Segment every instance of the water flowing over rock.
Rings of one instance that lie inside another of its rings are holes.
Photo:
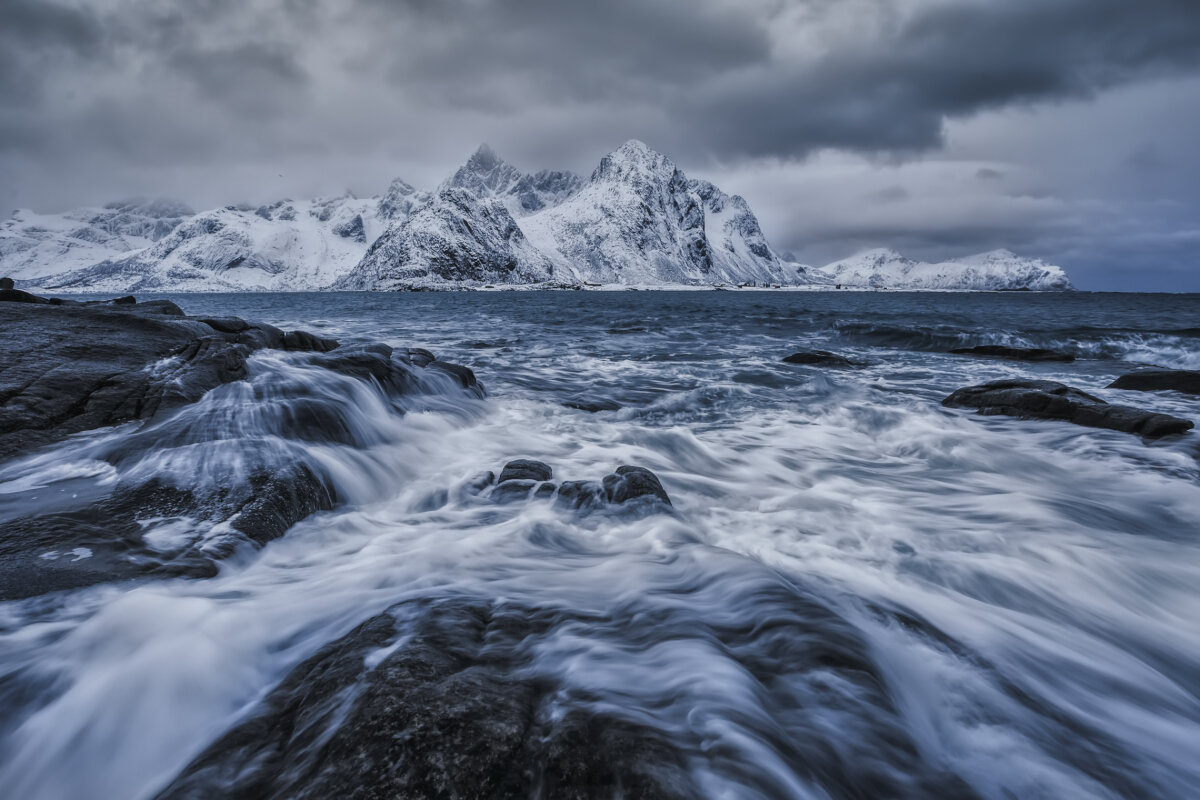
[[[126,476],[105,495],[5,520],[0,537],[0,600],[144,575],[211,577],[220,561],[245,546],[262,546],[310,514],[335,507],[342,497],[323,464],[297,445],[308,442],[366,445],[356,422],[358,393],[394,401],[391,412],[403,414],[406,397],[442,393],[481,398],[484,390],[469,369],[440,362],[423,350],[415,359],[384,344],[339,346],[334,340],[233,317],[187,317],[169,301],[77,304],[34,297],[35,302],[0,302],[0,321],[12,345],[0,350],[0,461],[26,454],[35,466],[40,457],[32,452],[82,431],[145,420],[141,429],[123,431],[89,446],[92,459]],[[271,350],[293,353],[299,367],[318,371],[306,380],[279,381],[292,368],[285,362],[256,381],[250,357]],[[146,519],[176,519],[172,537],[146,535]],[[56,553],[87,552],[87,560],[58,558]],[[173,464],[161,452],[177,451],[185,461]]]

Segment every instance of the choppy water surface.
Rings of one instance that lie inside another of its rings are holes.
[[[302,660],[363,620],[404,599],[461,596],[562,612],[563,623],[531,642],[532,669],[577,690],[576,700],[659,729],[687,755],[698,785],[711,797],[848,797],[864,773],[891,795],[1018,798],[1194,797],[1200,781],[1200,476],[1196,433],[1153,444],[1116,432],[976,415],[940,408],[939,400],[957,387],[1018,374],[1059,380],[1107,398],[1200,420],[1200,401],[1177,394],[1104,390],[1111,379],[1141,364],[1200,369],[1200,296],[734,293],[708,293],[184,296],[188,312],[233,314],[338,337],[423,347],[473,368],[490,393],[486,400],[416,402],[403,416],[368,390],[332,387],[347,429],[329,440],[287,444],[334,481],[347,504],[296,525],[284,538],[228,563],[212,580],[142,580],[0,605],[0,785],[11,798],[150,797]],[[0,520],[40,507],[84,501],[133,470],[155,470],[216,484],[274,447],[269,413],[254,408],[313,376],[283,353],[255,355],[250,382],[216,390],[180,420],[155,421],[133,457],[99,461],[129,430],[94,432],[0,469]],[[561,480],[596,478],[622,463],[646,465],[662,478],[676,512],[642,517],[570,514],[538,502],[497,508],[462,492],[468,478],[517,456],[546,460]],[[1070,364],[1024,364],[947,355],[948,348],[978,344],[1015,344],[1067,350],[1080,359]],[[781,364],[780,358],[804,346],[834,350],[870,365],[841,372]],[[175,520],[147,520],[163,539],[215,535]],[[617,401],[622,410],[592,414],[562,406],[576,396]],[[179,433],[199,425],[210,429],[203,447]]]

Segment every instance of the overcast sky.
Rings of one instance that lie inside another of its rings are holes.
[[[1004,246],[1063,265],[1082,289],[1200,290],[1200,0],[306,0],[0,0],[0,202],[50,212],[135,195],[171,195],[200,208],[235,202],[382,190],[395,175],[430,189],[485,141],[522,170],[558,166],[588,173],[603,154],[630,138],[642,139],[687,171],[747,197],[776,249],[817,264],[872,246],[892,246],[918,258],[942,258]]]

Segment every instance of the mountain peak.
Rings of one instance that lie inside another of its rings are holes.
[[[606,179],[627,180],[634,176],[641,175],[648,177],[654,175],[667,180],[671,179],[676,171],[674,163],[665,156],[655,151],[639,140],[631,139],[603,158],[591,177],[593,181]]]
[[[485,143],[476,150],[462,167],[461,166],[442,188],[465,188],[480,197],[501,195],[507,193],[522,177],[522,173],[499,157],[491,147]]]
[[[498,156],[491,146],[485,142],[481,144],[467,161],[467,166],[477,171],[488,172],[493,170],[504,163],[502,159]]]

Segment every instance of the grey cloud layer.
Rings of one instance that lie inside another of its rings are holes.
[[[0,0],[0,193],[11,204],[65,206],[140,189],[176,192],[198,202],[342,189],[341,181],[375,191],[395,172],[426,186],[446,173],[474,144],[485,138],[519,164],[587,169],[598,154],[629,137],[643,138],[683,163],[733,165],[764,159],[795,160],[829,148],[906,159],[945,147],[947,124],[996,110],[1101,96],[1112,89],[1200,71],[1200,4],[1192,0],[615,0],[600,4],[553,0]],[[902,208],[916,197],[910,186],[873,184],[860,192],[864,203]],[[1129,161],[1149,174],[1180,155],[1150,143]],[[1007,166],[976,167],[978,180],[1002,192]],[[972,231],[960,228],[945,235],[970,239]]]

